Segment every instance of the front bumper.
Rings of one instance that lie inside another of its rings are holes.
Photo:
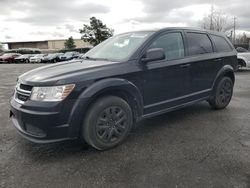
[[[31,63],[41,63],[43,61],[35,59],[31,59],[30,62]]]
[[[48,104],[42,103],[38,104],[37,102],[31,101],[27,101],[25,105],[18,103],[13,97],[10,102],[11,106],[10,113],[10,117],[14,126],[21,135],[27,139],[33,142],[40,143],[48,143],[66,140],[72,139],[76,139],[79,135],[80,119],[72,116],[77,115],[70,112],[73,106],[74,106],[75,100],[66,101],[66,104],[58,103],[46,103]]]

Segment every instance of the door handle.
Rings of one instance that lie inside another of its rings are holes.
[[[223,60],[219,58],[220,59],[214,59],[214,62],[217,62]]]
[[[180,65],[181,68],[186,68],[190,67],[190,64],[183,64],[185,65]]]

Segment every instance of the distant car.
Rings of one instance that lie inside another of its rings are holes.
[[[238,61],[238,68],[245,67],[250,68],[250,51],[247,50],[243,48],[239,47],[236,49],[238,53],[237,55]]]
[[[76,58],[81,54],[78,52],[67,52],[62,56],[60,57],[60,61],[68,61]]]
[[[34,56],[31,54],[25,54],[23,55],[22,55],[16,58],[15,57],[15,61],[14,59],[15,63],[29,63],[30,62],[30,58]]]
[[[85,54],[80,54],[77,59],[84,59],[85,58]]]
[[[21,54],[15,53],[6,53],[1,56],[0,57],[0,63],[14,63],[15,58],[21,56]]]
[[[62,53],[52,53],[54,54],[49,54],[42,59],[42,62],[45,63],[55,63],[60,61],[60,56],[64,54]]]
[[[42,63],[43,58],[47,55],[45,54],[38,54],[30,58],[30,63]]]

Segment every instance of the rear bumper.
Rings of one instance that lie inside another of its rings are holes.
[[[65,103],[67,104],[56,103],[47,105],[45,104],[32,104],[33,101],[29,101],[31,104],[26,105],[20,104],[12,98],[10,102],[10,117],[12,122],[14,126],[21,135],[25,138],[33,142],[38,143],[48,143],[62,141],[66,140],[75,139],[79,137],[79,132],[82,120],[78,113],[72,113],[72,110],[76,101],[77,100],[70,100]],[[78,108],[74,110],[79,110]]]

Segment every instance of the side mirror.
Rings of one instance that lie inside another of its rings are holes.
[[[165,54],[163,49],[161,48],[152,48],[154,49],[149,49],[146,53],[144,57],[143,59],[142,57],[142,62],[146,63],[149,62],[153,61],[164,60],[165,58]]]

